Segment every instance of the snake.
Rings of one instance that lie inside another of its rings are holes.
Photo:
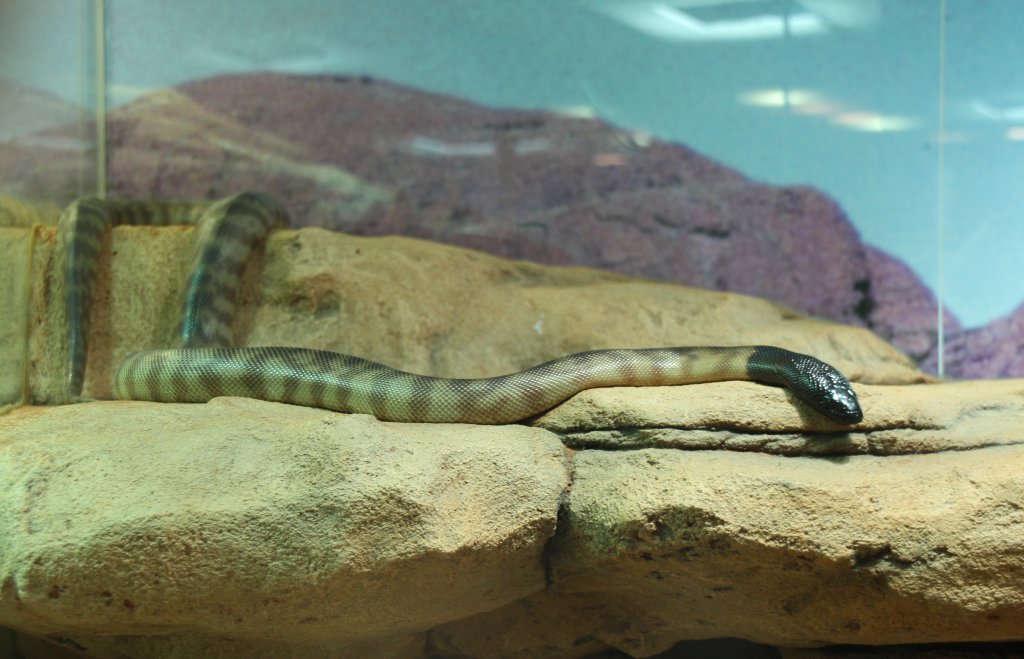
[[[864,418],[856,394],[846,377],[831,365],[809,355],[769,345],[607,349],[572,353],[512,374],[481,378],[444,378],[411,373],[353,355],[299,347],[232,347],[232,319],[243,272],[252,254],[271,231],[289,224],[287,212],[268,196],[247,191],[216,202],[182,203],[82,198],[69,205],[57,222],[57,255],[64,296],[67,353],[65,398],[80,399],[87,356],[88,316],[104,233],[112,226],[123,224],[196,224],[196,245],[182,303],[179,347],[145,350],[128,355],[114,375],[113,390],[117,399],[162,402],[206,402],[218,396],[238,396],[320,408],[339,412],[370,414],[385,422],[505,424],[531,420],[585,389],[616,386],[645,387],[743,380],[784,387],[810,409],[837,424],[852,425]]]

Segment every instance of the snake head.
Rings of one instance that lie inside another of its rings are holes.
[[[794,357],[792,365],[796,372],[799,385],[791,387],[796,395],[820,412],[836,422],[849,425],[863,421],[863,414],[856,395],[848,379],[832,366],[815,358],[805,355]]]

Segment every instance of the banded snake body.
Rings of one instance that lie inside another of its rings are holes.
[[[255,193],[244,193],[208,205],[79,199],[64,212],[58,224],[57,254],[64,283],[68,352],[66,396],[69,401],[81,396],[87,352],[87,321],[103,234],[111,225],[196,223],[198,231],[197,244],[184,299],[180,348],[144,351],[130,355],[115,373],[114,391],[117,398],[166,402],[204,402],[218,396],[241,396],[371,415],[381,420],[415,422],[509,423],[534,417],[583,390],[596,387],[673,385],[728,380],[747,380],[784,386],[810,407],[839,424],[855,424],[863,419],[858,400],[846,378],[833,367],[811,356],[770,346],[700,347],[600,350],[571,354],[513,374],[481,379],[454,379],[415,375],[351,355],[294,347],[231,347],[231,323],[242,273],[254,248],[275,228],[287,225],[287,215],[275,202]]]

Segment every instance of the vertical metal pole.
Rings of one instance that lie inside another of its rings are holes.
[[[946,76],[945,59],[946,37],[946,0],[939,0],[939,50],[938,115],[937,176],[937,332],[937,372],[941,378],[944,374],[945,339],[944,332],[944,310],[945,296],[944,273],[944,160],[945,128],[945,80]]]
[[[95,78],[95,110],[96,158],[96,194],[101,198],[105,198],[107,190],[107,151],[106,116],[107,112],[106,101],[106,59],[105,0],[93,0],[94,4]]]

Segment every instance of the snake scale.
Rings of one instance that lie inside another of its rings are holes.
[[[351,355],[294,347],[231,347],[232,319],[242,272],[253,251],[272,229],[287,225],[287,215],[275,202],[256,193],[243,193],[208,205],[80,199],[66,209],[58,222],[57,252],[64,289],[68,353],[66,392],[69,401],[81,395],[87,352],[87,322],[104,231],[115,224],[197,224],[198,236],[182,312],[181,348],[144,351],[130,355],[115,374],[114,391],[117,398],[166,402],[204,402],[218,396],[240,396],[373,415],[382,420],[414,422],[510,423],[536,416],[582,390],[595,387],[673,385],[728,380],[747,380],[784,386],[813,409],[841,425],[862,421],[860,405],[847,379],[833,367],[813,357],[770,346],[696,347],[598,350],[567,355],[517,373],[482,379],[437,378],[409,373]]]

